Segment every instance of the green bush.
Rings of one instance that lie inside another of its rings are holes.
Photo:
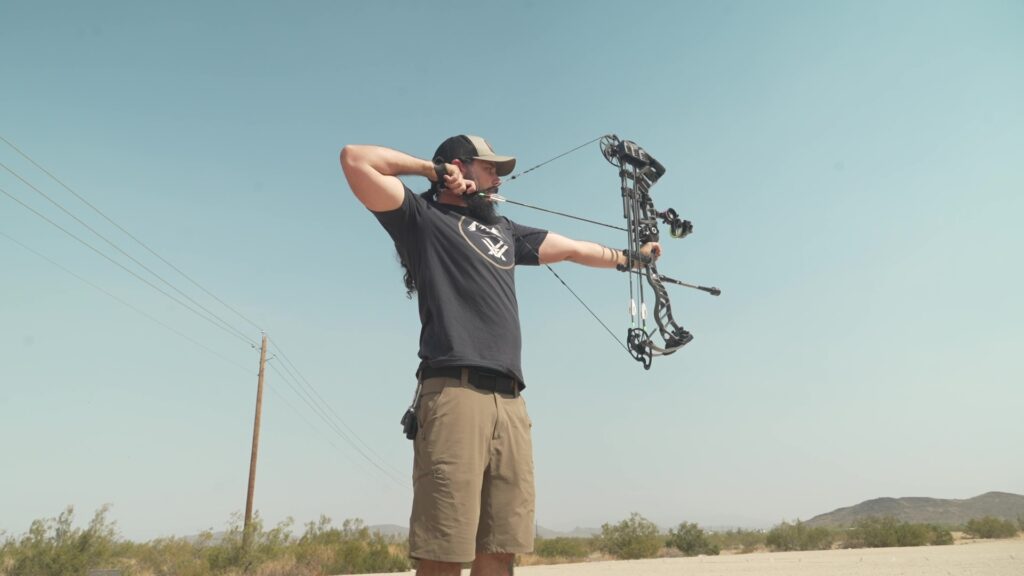
[[[151,576],[209,576],[211,572],[205,554],[212,539],[212,533],[205,532],[196,540],[192,541],[182,538],[162,538],[142,544],[130,543],[126,545],[126,556],[131,559],[139,573]]]
[[[631,559],[648,558],[656,556],[663,544],[657,526],[637,513],[632,513],[629,519],[624,520],[615,525],[603,524],[601,530],[600,543],[601,549],[620,559]]]
[[[675,531],[670,528],[667,545],[675,547],[682,552],[684,556],[711,555],[718,555],[721,549],[715,544],[710,541],[704,530],[695,523],[682,522]]]
[[[932,538],[929,544],[932,545],[950,545],[954,544],[954,539],[950,530],[940,526],[932,525],[930,527],[932,531]]]
[[[589,539],[566,537],[537,539],[535,543],[535,548],[534,553],[538,556],[548,559],[560,558],[577,560],[586,558],[591,553],[591,547],[589,543]]]
[[[107,506],[98,511],[86,530],[72,527],[73,511],[70,507],[55,519],[34,521],[26,535],[20,539],[6,538],[0,545],[0,576],[84,576],[92,569],[119,569],[124,575],[167,576],[319,576],[326,574],[408,571],[411,566],[406,543],[387,539],[378,533],[371,534],[360,520],[346,520],[340,529],[331,527],[329,519],[322,516],[319,523],[310,523],[302,537],[297,539],[291,535],[291,518],[266,531],[257,513],[247,533],[243,530],[240,517],[236,515],[229,524],[228,529],[216,542],[212,532],[205,532],[195,539],[166,538],[144,543],[132,543],[119,540],[112,523],[106,521]]]
[[[990,516],[971,520],[966,524],[965,533],[973,537],[989,539],[994,538],[1010,538],[1016,536],[1018,530],[1014,523],[1010,521]]]
[[[935,525],[900,522],[892,517],[870,517],[856,522],[847,535],[846,547],[865,547],[869,548],[898,547],[933,545],[945,545],[953,543],[952,535],[949,530]]]
[[[722,532],[716,532],[708,535],[708,540],[721,550],[733,550],[742,553],[750,553],[766,545],[766,535],[765,531],[755,530],[734,529]]]
[[[296,556],[299,564],[320,566],[329,574],[345,574],[405,571],[411,568],[405,547],[394,545],[397,550],[392,551],[392,543],[379,533],[371,533],[361,519],[346,519],[340,529],[331,526],[331,519],[322,515],[318,523],[311,522],[306,525],[306,530],[298,542]]]
[[[114,524],[105,518],[110,506],[106,504],[97,511],[86,529],[73,528],[74,509],[70,506],[55,518],[33,521],[27,534],[18,540],[8,538],[0,549],[0,566],[6,576],[68,576],[85,575],[89,570],[101,568],[118,568],[121,564],[117,557],[120,548]]]
[[[829,530],[823,527],[810,528],[798,520],[794,525],[784,522],[770,530],[766,537],[766,545],[774,551],[792,551],[823,550],[830,549],[834,540],[833,535]]]

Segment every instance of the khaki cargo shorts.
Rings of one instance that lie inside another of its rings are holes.
[[[440,377],[423,380],[417,411],[419,430],[414,442],[414,501],[410,520],[409,553],[413,558],[447,562],[471,562],[478,553],[527,553],[533,551],[535,502],[534,471],[529,417],[522,397],[480,390],[468,383],[464,371],[461,379]]]

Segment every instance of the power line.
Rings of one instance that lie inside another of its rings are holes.
[[[195,339],[160,320],[98,285],[94,283],[43,254],[4,232],[0,230],[0,235],[20,247],[80,281],[176,335],[199,347],[227,363],[251,375],[252,370],[228,358]],[[280,392],[272,385],[269,389],[309,427],[316,433],[324,437],[328,444],[341,453],[346,453],[330,437],[326,435],[311,422]],[[301,397],[301,392],[271,364],[271,368]],[[404,487],[409,487],[381,468],[389,479],[398,483]],[[355,462],[347,453],[346,457]],[[339,433],[342,438],[346,437]],[[351,445],[350,440],[346,439]]]
[[[313,385],[299,370],[276,341],[271,338],[271,343],[276,351],[287,364],[286,369],[290,366],[310,391],[318,398],[320,403],[328,408],[334,416],[337,421],[347,430],[349,434],[380,461],[399,474],[404,474],[388,464],[386,460],[381,456],[355,432],[352,428],[348,426],[340,415],[323,397]]]
[[[0,192],[10,198],[48,223],[57,228],[91,250],[127,272],[136,278],[196,315],[219,329],[251,346],[255,344],[236,331],[232,331],[208,318],[167,292],[123,265],[44,215],[24,202],[0,187]]]
[[[244,333],[235,328],[222,318],[208,309],[172,284],[157,273],[135,258],[71,212],[58,202],[42,191],[2,162],[0,162],[0,166],[59,209],[134,263],[142,268],[224,325],[226,329],[234,332],[242,338],[247,338]],[[246,341],[253,346],[255,341]]]
[[[317,402],[307,391],[306,396],[309,400],[306,404],[311,406],[324,421],[369,463],[400,485],[408,486],[397,476],[403,474],[396,470],[386,470],[382,465],[387,463],[353,432],[335,412],[335,419],[331,419],[329,414],[324,410],[323,406],[331,407],[325,401]],[[295,382],[299,382],[284,363],[281,366]],[[354,437],[367,448],[366,452],[352,439]],[[377,460],[371,458],[367,450],[377,456]],[[344,432],[338,426],[339,422],[349,433]]]
[[[152,249],[145,243],[116,222],[40,164],[10,141],[0,135],[0,139],[40,170],[114,226],[149,252],[216,301],[258,330],[262,330],[259,325],[231,306],[218,297],[172,263]]]
[[[251,374],[251,369],[245,367],[226,357],[204,344],[160,320],[87,279],[5,233],[0,230],[0,235],[17,245],[84,283],[101,292],[121,304],[146,318],[224,361]]]
[[[235,362],[195,339],[160,320],[121,298],[0,230],[0,235],[29,252],[104,294],[126,307],[224,361],[250,374],[252,370]],[[315,399],[294,383],[299,381],[289,370],[287,377],[271,363],[271,367],[294,392],[340,437],[351,446],[367,461],[392,481],[404,487],[409,487],[390,471],[382,467],[356,445],[354,441],[333,422],[325,410],[317,404]],[[297,408],[286,400],[284,396],[271,387],[272,391],[309,426],[316,432],[322,434]],[[369,449],[368,445],[345,424],[333,409],[324,400],[323,404],[334,413],[337,421],[361,443]],[[328,437],[326,439],[331,446],[340,451],[340,447]],[[381,462],[385,460],[370,450]],[[276,344],[278,352],[284,356],[283,352]],[[0,188],[0,192],[10,196],[6,191]],[[310,388],[322,400],[314,388]],[[82,242],[87,246],[93,248],[88,243]],[[289,367],[281,365],[287,371]],[[291,364],[290,358],[286,361]]]
[[[287,406],[312,430],[316,433],[322,436],[325,441],[332,447],[347,458],[350,462],[354,463],[358,462],[353,457],[333,441],[331,437],[318,428],[308,419],[292,404],[286,399],[285,395],[278,391],[273,385],[269,385],[268,389]],[[270,364],[271,369],[280,376],[281,372],[276,369],[273,364]],[[408,484],[400,483],[405,488],[409,488]],[[387,478],[395,481],[392,477]]]
[[[391,481],[402,487],[409,488],[408,484],[402,480],[368,456],[351,438],[328,417],[323,409],[316,406],[315,402],[302,393],[293,381],[294,377],[286,375],[286,372],[277,369],[275,365],[271,363],[271,369],[275,371],[281,378],[318,417],[337,435],[359,454],[363,459]],[[281,368],[285,368],[283,364]]]
[[[324,437],[324,438],[331,446],[340,451],[341,451],[340,447],[336,445],[330,437],[326,435],[303,415],[301,411],[296,408],[292,403],[288,401],[285,395],[278,391],[276,389],[272,384],[267,388],[289,408],[311,429],[316,433]],[[274,369],[276,374],[277,370],[271,364],[271,369]]]
[[[252,346],[253,342],[228,322],[192,298],[162,276],[135,258],[55,200],[1,161],[0,166],[30,188],[127,258],[212,317],[215,322],[120,263],[81,238],[55,222],[0,187],[1,192],[39,217],[146,284],[208,322]],[[288,376],[279,371],[273,363],[271,367],[320,418],[367,462],[395,483],[407,487],[407,483],[382,466],[387,462],[352,430],[311,384],[275,342],[275,347],[286,363],[281,366]],[[218,297],[115,221],[6,138],[0,136],[3,141],[20,155],[108,222],[206,294],[253,327],[260,329],[259,325]],[[227,361],[223,356],[188,336],[176,330],[7,235],[3,234],[7,238],[146,317]],[[296,408],[285,401],[288,406],[302,417]],[[303,418],[310,427],[317,430],[309,421]],[[328,439],[329,443],[336,448],[335,444]],[[233,364],[247,371],[243,366]],[[394,472],[401,473],[389,466]]]

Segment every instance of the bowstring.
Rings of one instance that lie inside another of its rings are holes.
[[[550,265],[545,263],[543,264],[592,316],[605,330],[616,343],[629,353],[629,349],[614,333],[583,300],[564,280]],[[539,252],[528,242],[524,240],[524,244],[536,255],[539,263],[541,264]]]
[[[510,182],[524,175],[545,165],[598,141],[608,135],[602,135],[597,137],[568,151],[558,155],[526,170],[515,174],[509,177],[508,181]]]
[[[604,329],[615,342],[631,355],[630,350],[600,318],[593,310],[565,281],[550,265],[545,263],[544,265]],[[508,183],[530,172],[598,141],[607,135],[602,135],[521,172],[515,174],[508,178]],[[548,212],[620,230],[624,228],[610,225],[562,213],[499,197],[500,201]],[[524,240],[524,244],[536,255],[539,263],[541,262],[539,250]],[[497,190],[497,186],[477,192],[487,194]],[[625,229],[630,235],[632,230]],[[632,285],[632,273],[629,279]]]

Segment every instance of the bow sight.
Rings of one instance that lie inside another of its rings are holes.
[[[674,238],[681,239],[693,232],[693,226],[691,222],[687,220],[682,220],[674,209],[670,208],[663,212],[658,212],[657,215],[666,225],[670,226],[670,235]]]

